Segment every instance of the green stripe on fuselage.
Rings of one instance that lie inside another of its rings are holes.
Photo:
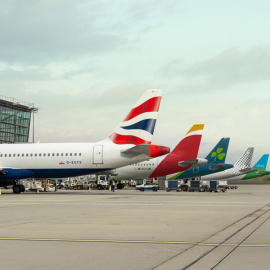
[[[169,180],[173,180],[177,178],[179,176],[185,172],[186,171],[183,171],[175,175],[168,179]]]
[[[259,168],[258,167],[257,171],[252,172],[245,175],[241,180],[246,180],[254,178],[262,177],[262,176],[270,174],[270,171],[266,171],[265,169]],[[258,172],[262,172],[265,171],[265,173],[259,174],[258,173]]]

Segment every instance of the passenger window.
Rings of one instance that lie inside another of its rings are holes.
[[[4,155],[0,154],[0,158],[1,157]]]
[[[72,153],[70,153],[70,156],[72,156]]]
[[[9,157],[11,157],[11,154],[9,154]]]
[[[59,153],[55,154],[58,156],[59,156]]]
[[[63,153],[61,153],[61,156],[63,156]]]
[[[37,153],[35,153],[35,157],[37,157]]]
[[[22,157],[24,157],[24,154],[22,154]]]
[[[44,156],[46,156],[45,152],[43,155]]]
[[[51,155],[54,156],[54,153]]]
[[[15,155],[17,154],[13,154],[13,157],[17,156]]]
[[[48,153],[48,156],[50,156],[50,153]]]
[[[66,153],[66,156],[68,156],[68,153]]]
[[[16,155],[19,157],[20,157],[20,154]]]
[[[81,156],[81,153],[79,153],[79,156]]]
[[[26,154],[26,157],[28,157],[28,154]]]
[[[77,156],[77,153],[75,153],[74,156]]]
[[[41,157],[42,154],[40,152],[39,156]]]

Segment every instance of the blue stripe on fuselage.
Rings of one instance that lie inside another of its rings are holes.
[[[3,179],[14,179],[35,178],[62,178],[71,177],[90,174],[94,174],[103,171],[110,170],[111,168],[101,168],[97,169],[27,169],[29,170],[21,169],[3,169],[8,173],[0,175],[0,180]]]

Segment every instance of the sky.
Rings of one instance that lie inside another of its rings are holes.
[[[14,98],[35,104],[40,110],[35,116],[35,140],[42,142],[93,142],[106,139],[123,119],[146,89],[164,89],[163,97],[152,143],[174,147],[182,139],[193,124],[206,124],[199,155],[203,159],[222,137],[231,137],[227,160],[233,164],[249,146],[255,147],[253,165],[264,153],[270,153],[269,140],[270,128],[268,124],[270,112],[270,2],[265,0],[252,1],[226,0],[110,0],[1,0],[0,5],[0,95]]]

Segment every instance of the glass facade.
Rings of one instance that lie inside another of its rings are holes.
[[[7,143],[24,142],[28,142],[30,125],[31,119],[31,113],[32,109],[27,107],[28,106],[17,105],[13,103],[0,100],[0,144]]]

